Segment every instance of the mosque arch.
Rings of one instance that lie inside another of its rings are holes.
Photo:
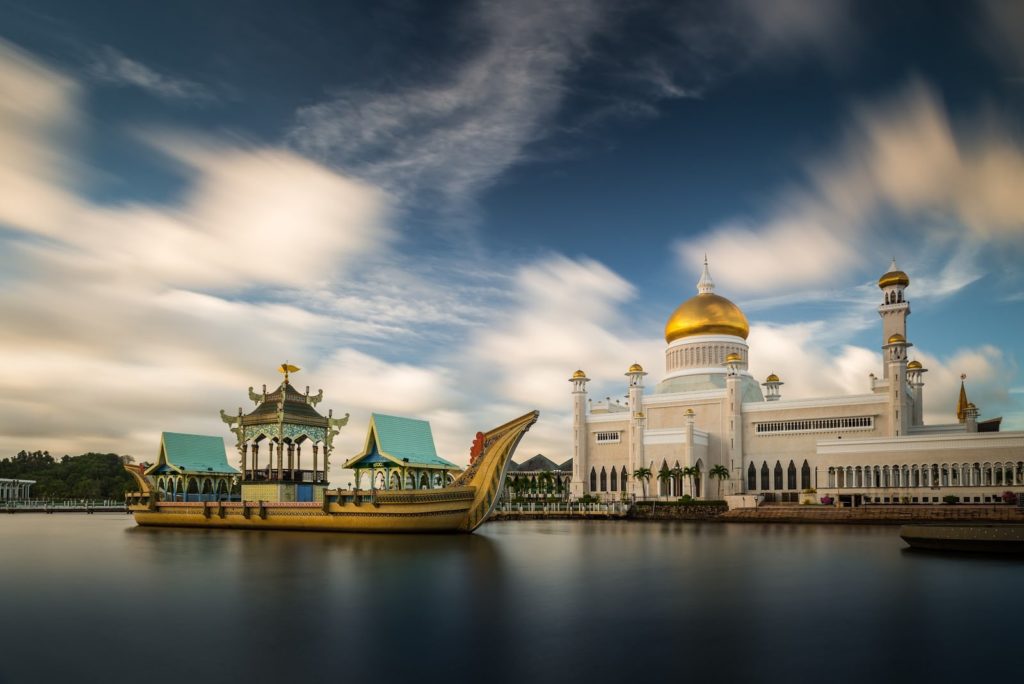
[[[797,472],[796,467],[794,461],[791,460],[787,469],[787,489],[797,489]]]
[[[590,474],[590,491],[592,492],[597,491],[597,474],[596,469],[592,466]]]
[[[603,465],[600,475],[600,491],[604,492],[608,491],[607,486],[607,473],[605,468]]]
[[[389,485],[391,489],[401,489],[401,478],[398,472],[392,471],[390,478],[390,485]]]
[[[769,468],[765,460],[763,462],[761,469],[761,489],[766,490],[770,489],[770,484],[769,480],[770,474]]]
[[[811,474],[809,465],[807,460],[804,460],[803,464],[801,468],[801,489],[811,489]]]
[[[748,467],[747,478],[747,490],[757,490],[756,481],[756,469],[753,463],[750,463]]]
[[[698,459],[695,465],[695,473],[693,477],[693,496],[697,498],[701,497],[702,483],[702,475],[704,468],[702,459]]]
[[[620,480],[621,488],[623,492],[627,491],[627,481],[628,475],[627,470],[625,466],[623,466],[621,472]]]
[[[618,491],[618,477],[616,468],[612,467],[610,474],[610,491]]]
[[[783,489],[783,469],[781,465],[780,461],[777,461],[774,470],[774,489],[779,490]]]

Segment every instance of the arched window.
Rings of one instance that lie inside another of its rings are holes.
[[[808,462],[805,460],[801,468],[801,489],[811,489],[811,473]]]
[[[763,463],[761,470],[761,489],[766,490],[770,489],[769,474],[769,469],[766,462]]]
[[[750,463],[748,468],[747,477],[747,490],[756,490],[757,487],[756,482],[756,470],[754,464]]]
[[[590,475],[590,491],[597,491],[597,476],[596,471],[594,467],[592,467]]]
[[[621,482],[621,489],[623,492],[627,491],[627,471],[624,465],[621,472],[620,484]]]
[[[610,475],[610,490],[614,492],[618,490],[618,485],[617,470],[612,467]]]
[[[607,474],[606,470],[603,466],[600,475],[600,491],[604,492],[607,491]]]
[[[780,462],[778,460],[774,469],[774,489],[779,490],[783,489],[783,469]]]
[[[787,489],[796,489],[796,484],[797,477],[796,468],[794,462],[791,460],[787,470]]]

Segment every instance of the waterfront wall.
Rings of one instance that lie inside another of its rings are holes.
[[[675,502],[638,502],[631,508],[627,518],[635,520],[709,520],[716,519],[727,511],[727,506],[724,502],[704,501],[685,504]]]

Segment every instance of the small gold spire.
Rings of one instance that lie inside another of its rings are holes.
[[[966,379],[966,374],[961,374],[961,386],[958,399],[956,413],[959,422],[965,422],[970,403],[968,400],[964,382]]]

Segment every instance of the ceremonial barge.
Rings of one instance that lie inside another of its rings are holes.
[[[156,464],[126,466],[138,484],[138,491],[127,494],[127,507],[139,526],[386,533],[419,533],[472,532],[487,519],[495,506],[509,463],[521,438],[539,418],[535,410],[484,433],[477,433],[470,452],[470,464],[464,469],[437,456],[428,422],[373,413],[363,450],[343,464],[356,473],[352,489],[330,489],[327,480],[334,438],[349,419],[321,415],[315,408],[324,394],[299,393],[288,380],[298,368],[284,363],[280,369],[286,377],[275,392],[248,392],[256,407],[250,414],[220,415],[236,436],[241,470],[228,466],[222,438],[164,432]],[[312,453],[312,469],[302,469],[302,446]],[[262,467],[259,460],[261,445],[267,461]]]

